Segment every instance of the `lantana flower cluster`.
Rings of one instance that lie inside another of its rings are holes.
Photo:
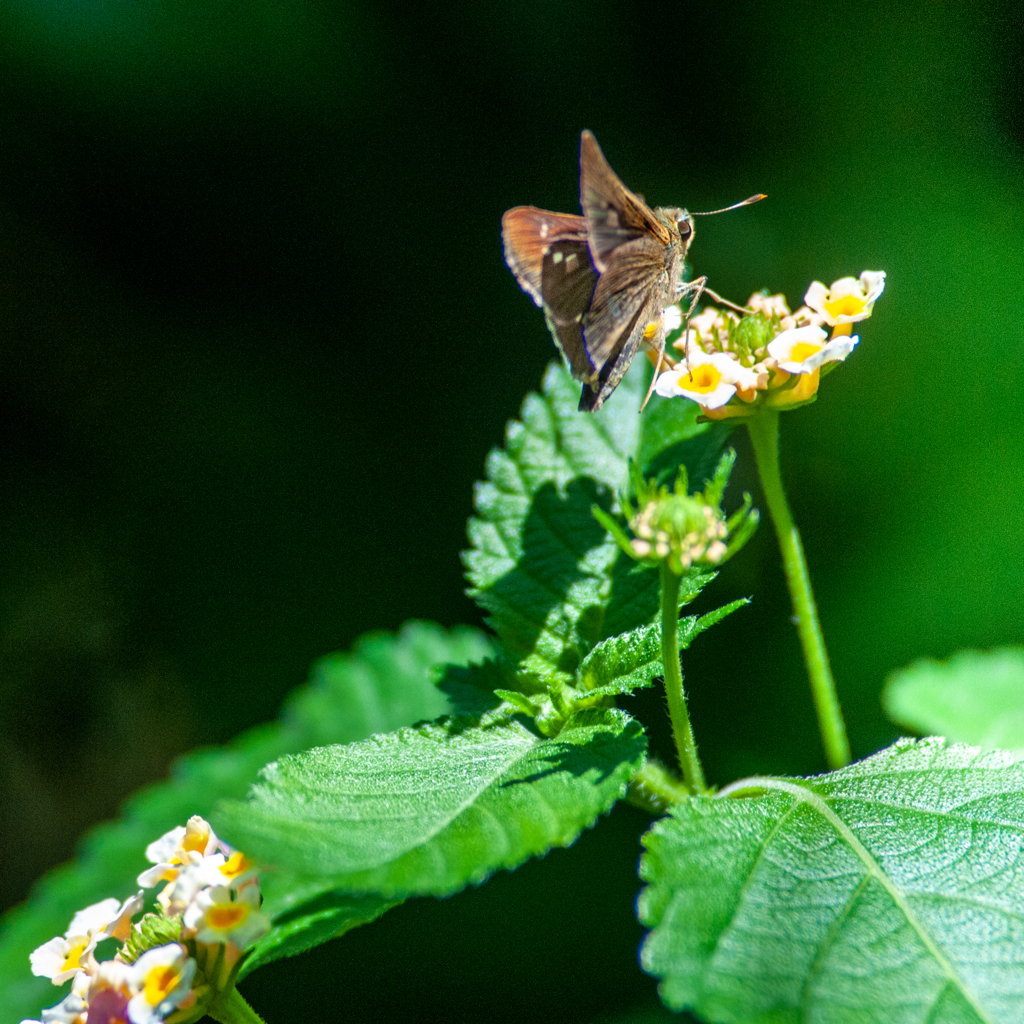
[[[30,956],[32,972],[59,985],[71,979],[71,992],[58,1004],[42,1012],[41,1022],[24,1020],[21,1024],[158,1024],[187,1024],[204,1016],[211,1003],[233,986],[244,952],[270,930],[270,920],[260,909],[262,899],[253,862],[218,838],[204,818],[193,816],[185,826],[173,829],[147,847],[146,855],[152,866],[137,878],[143,890],[163,885],[156,897],[157,910],[132,923],[146,903],[142,889],[122,903],[110,898],[76,913],[65,933],[37,948]],[[112,959],[97,960],[98,945],[113,937],[123,945]]]
[[[680,353],[679,361],[658,376],[654,390],[663,397],[686,397],[700,405],[704,417],[714,420],[755,415],[764,405],[775,409],[796,407],[814,399],[821,378],[852,352],[860,339],[852,333],[852,325],[869,317],[886,284],[884,271],[864,271],[859,278],[843,277],[828,287],[816,280],[805,293],[804,305],[792,313],[783,295],[754,294],[746,304],[751,313],[741,317],[730,310],[708,307],[689,320],[688,328],[672,346]],[[672,307],[665,312],[665,329],[681,326],[681,315]]]

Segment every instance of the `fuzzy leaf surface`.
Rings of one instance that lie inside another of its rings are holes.
[[[568,846],[624,793],[628,781],[645,757],[646,741],[639,724],[617,709],[588,709],[573,716],[556,739],[540,739],[513,720],[484,729],[457,719],[422,725],[354,744],[318,749],[268,765],[247,801],[224,804],[215,819],[230,842],[327,890],[380,894],[386,897],[452,893],[503,868],[512,868],[557,846]]]
[[[1024,1020],[1024,768],[1014,755],[929,740],[900,742],[859,764],[810,780],[761,780],[764,794],[741,798],[698,798],[679,805],[645,836],[641,875],[648,884],[638,903],[640,920],[652,928],[640,954],[644,968],[661,979],[662,1000],[674,1010],[688,1008],[712,1022],[830,1022],[897,1021],[903,1024],[1008,1024]]]
[[[595,504],[607,511],[616,508],[616,495],[628,488],[628,460],[637,459],[642,469],[668,453],[688,458],[694,483],[711,473],[728,431],[698,424],[689,403],[656,399],[644,416],[636,415],[646,387],[647,375],[639,359],[608,402],[597,414],[577,412],[579,386],[559,363],[549,366],[540,393],[527,396],[519,420],[508,425],[504,449],[494,449],[487,458],[486,479],[475,490],[475,513],[468,530],[471,547],[463,556],[474,599],[484,608],[505,649],[523,671],[566,682],[595,643],[652,621],[658,607],[658,578],[655,572],[638,572],[594,518],[590,507]]]
[[[450,706],[433,684],[432,668],[439,663],[481,661],[491,653],[491,645],[480,631],[465,629],[447,631],[428,623],[408,623],[397,635],[371,634],[356,643],[353,653],[327,656],[314,665],[310,682],[287,699],[280,721],[250,729],[224,748],[199,750],[177,761],[168,780],[148,787],[128,800],[119,819],[95,828],[83,839],[77,859],[49,872],[36,885],[28,901],[5,914],[0,922],[0,1022],[39,1017],[39,1010],[60,1000],[63,990],[30,973],[28,955],[34,948],[64,931],[76,911],[110,896],[122,899],[138,889],[134,879],[148,864],[144,855],[145,846],[195,813],[208,816],[219,798],[244,796],[263,765],[280,756],[319,744],[360,740],[374,731],[393,729],[445,713]],[[287,912],[288,948],[282,935],[278,949],[299,948],[302,922],[293,887],[283,887],[270,875],[263,881],[266,911],[274,917]],[[310,924],[321,936],[329,926],[323,904],[314,908]],[[339,910],[334,922],[346,931],[355,917],[343,919]],[[274,944],[276,928],[263,943]],[[368,907],[365,903],[356,908],[356,916]]]
[[[894,721],[919,733],[943,736],[951,740],[971,743],[985,748],[1024,751],[1024,648],[1005,648],[987,652],[962,651],[944,662],[921,660],[891,676],[883,692],[883,704],[887,713]]]
[[[629,693],[636,689],[650,686],[656,677],[663,674],[660,623],[653,623],[604,641],[597,645],[585,659],[580,670],[581,681],[585,689],[596,694],[612,695]],[[680,620],[678,630],[679,652],[685,650],[699,634],[749,601],[741,599],[700,617],[688,616]]]

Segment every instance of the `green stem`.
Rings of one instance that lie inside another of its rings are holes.
[[[662,633],[661,638],[665,687],[673,731],[684,781],[692,792],[703,795],[707,790],[687,707],[680,664],[678,636],[679,599],[681,578],[673,573],[665,559],[661,564]]]
[[[630,782],[627,790],[626,801],[656,816],[663,816],[672,805],[688,799],[692,794],[682,781],[671,773],[661,764],[655,760],[647,760]]]
[[[220,1024],[266,1024],[263,1020],[241,995],[233,985],[214,999],[207,1009],[207,1015]]]
[[[779,428],[779,412],[772,410],[765,410],[747,421],[765,495],[778,537],[786,576],[828,763],[834,769],[850,763],[850,750],[840,706],[821,629],[799,533],[792,519],[781,479],[778,442]]]

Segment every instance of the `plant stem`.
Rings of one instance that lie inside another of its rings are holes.
[[[233,985],[215,998],[207,1009],[207,1015],[220,1024],[266,1024]]]
[[[672,774],[661,764],[655,760],[647,760],[630,782],[626,796],[627,802],[656,816],[664,815],[672,805],[688,799],[692,794],[682,781]]]
[[[783,558],[783,564],[811,686],[825,752],[831,768],[836,769],[850,763],[850,748],[817,612],[801,540],[788,506],[780,473],[778,439],[779,431],[779,413],[775,410],[765,410],[747,422],[765,495],[776,530]]]
[[[662,626],[661,641],[664,670],[664,680],[671,722],[684,781],[690,790],[698,794],[706,793],[707,789],[687,708],[680,665],[678,638],[679,597],[681,578],[673,573],[665,559],[660,567],[661,579]]]

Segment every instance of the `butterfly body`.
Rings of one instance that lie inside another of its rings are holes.
[[[680,208],[649,208],[641,197],[627,189],[608,164],[591,132],[582,132],[580,189],[582,216],[552,212],[532,207],[517,207],[507,211],[502,220],[506,261],[524,290],[544,309],[550,328],[575,378],[584,384],[579,409],[595,412],[615,389],[642,344],[663,345],[662,311],[689,291],[699,290],[703,282],[682,283],[685,257],[693,236],[693,219]]]

